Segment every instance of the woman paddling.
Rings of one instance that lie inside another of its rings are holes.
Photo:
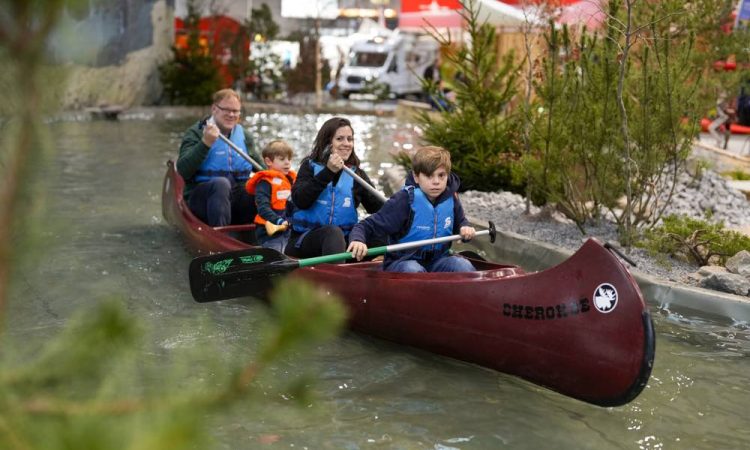
[[[366,189],[343,170],[345,165],[351,169],[365,181],[371,184],[370,179],[359,167],[360,162],[354,151],[354,135],[350,121],[344,118],[335,117],[325,122],[317,134],[311,154],[302,160],[287,208],[287,216],[291,218],[292,230],[285,252],[289,257],[306,258],[344,252],[347,246],[347,237],[352,228],[358,221],[357,208],[361,203],[368,213],[376,213],[384,202]]]

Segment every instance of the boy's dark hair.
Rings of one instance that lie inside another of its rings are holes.
[[[450,154],[445,148],[434,146],[426,146],[418,149],[412,159],[412,169],[415,175],[418,174],[430,175],[441,166],[445,168],[446,171],[449,175],[451,171],[451,163]]]
[[[286,142],[282,140],[274,140],[270,142],[263,148],[262,153],[263,158],[268,158],[273,161],[276,157],[283,157],[285,156],[291,159],[293,156],[293,150],[290,145]]]
[[[348,127],[353,130],[351,123],[348,119],[340,117],[333,117],[324,123],[319,130],[316,136],[312,150],[309,158],[318,163],[325,164],[328,157],[325,155],[326,149],[331,144],[337,130],[342,127]],[[353,149],[349,158],[345,163],[350,166],[360,166],[360,161]]]

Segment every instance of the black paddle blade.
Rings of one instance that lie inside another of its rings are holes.
[[[245,296],[263,296],[270,286],[270,278],[276,275],[287,273],[299,267],[298,262],[272,249],[259,247],[244,250],[214,254],[195,258],[191,261],[189,271],[190,288],[194,299],[198,302],[209,302]]]

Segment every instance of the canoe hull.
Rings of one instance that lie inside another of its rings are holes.
[[[389,340],[474,363],[517,376],[594,404],[612,406],[627,403],[641,391],[647,382],[653,360],[654,338],[650,315],[632,277],[610,253],[594,240],[589,240],[574,256],[552,269],[530,274],[504,273],[497,270],[467,274],[396,274],[379,271],[365,264],[343,271],[333,265],[319,266],[294,273],[295,277],[307,279],[340,296],[348,305],[353,329]],[[596,308],[596,291],[602,284],[616,289],[616,305],[605,313]]]
[[[648,381],[654,357],[654,333],[651,317],[635,281],[619,260],[595,240],[589,240],[570,258],[558,266],[537,273],[525,273],[521,268],[474,260],[478,272],[408,274],[383,272],[377,263],[323,264],[294,271],[291,277],[309,280],[347,304],[352,329],[385,339],[477,364],[520,377],[572,397],[601,406],[615,406],[627,403],[640,393]],[[164,217],[181,231],[190,248],[203,252],[218,252],[242,249],[250,246],[208,227],[193,216],[182,202],[181,181],[170,161],[164,186],[163,205]]]
[[[163,182],[162,191],[162,215],[168,223],[177,228],[182,235],[186,244],[194,254],[213,253],[238,250],[248,248],[248,244],[233,237],[231,233],[254,233],[254,224],[241,227],[230,227],[212,228],[193,215],[183,199],[184,181],[177,173],[173,161],[167,161],[167,172]]]

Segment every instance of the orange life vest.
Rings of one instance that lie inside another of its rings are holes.
[[[247,192],[251,195],[255,195],[257,184],[261,181],[267,181],[271,187],[271,208],[280,215],[284,213],[287,199],[291,194],[292,183],[296,180],[296,172],[291,170],[285,175],[279,171],[271,169],[267,169],[256,173],[248,180],[245,187]],[[265,224],[266,220],[257,214],[254,220],[256,224]]]

